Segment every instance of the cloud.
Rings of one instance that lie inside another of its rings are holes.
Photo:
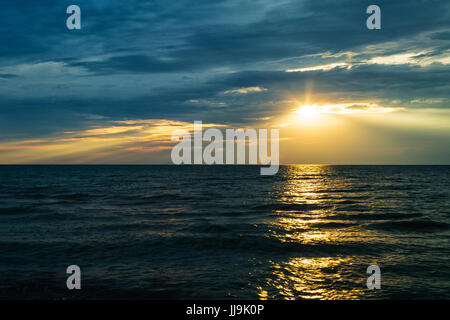
[[[101,61],[77,61],[67,63],[73,67],[82,67],[93,73],[98,74],[125,73],[157,73],[180,72],[194,69],[197,66],[186,63],[177,59],[165,59],[144,55],[125,55],[121,56],[114,56]]]
[[[57,4],[46,0],[31,3],[9,2],[1,6],[0,19],[10,28],[0,30],[0,38],[5,45],[0,48],[0,143],[52,136],[92,143],[96,141],[114,142],[115,136],[143,134],[152,124],[137,122],[149,119],[190,123],[195,120],[224,125],[256,124],[296,107],[291,101],[302,103],[310,97],[317,105],[335,105],[369,101],[385,108],[403,108],[414,110],[425,108],[447,109],[450,89],[449,1],[381,1],[382,15],[382,30],[375,32],[365,27],[366,7],[373,3],[356,0],[293,1],[258,0],[245,2],[237,1],[149,1],[77,1],[82,11],[82,30],[70,31],[65,28],[65,8],[71,3],[65,0]],[[358,104],[344,109],[366,110],[367,106]],[[113,121],[135,121],[135,125],[119,123]],[[78,132],[76,136],[70,134],[61,136],[60,132]]]
[[[10,74],[0,73],[0,79],[11,79],[16,77],[18,76],[14,74]]]
[[[392,65],[411,64],[415,64],[423,67],[428,66],[434,63],[450,64],[450,51],[439,55],[431,56],[427,54],[430,52],[424,51],[416,53],[405,53],[393,55],[385,56],[374,57],[367,61],[368,64],[377,64]]]
[[[423,99],[418,98],[411,100],[410,103],[417,104],[439,104],[445,101],[445,99],[441,98],[435,98]]]
[[[146,152],[157,152],[165,150],[170,150],[173,148],[170,146],[162,146],[148,147],[141,146],[137,147],[130,147],[124,150],[129,151]]]
[[[294,109],[294,113],[302,114],[306,111],[310,112],[314,112],[326,114],[338,114],[342,115],[347,114],[357,114],[386,113],[404,110],[405,108],[396,107],[398,108],[389,107],[384,107],[377,104],[371,103],[360,103],[356,104],[348,103],[343,103],[339,104],[323,105],[302,106],[298,109]]]
[[[245,94],[255,92],[259,92],[268,91],[266,90],[268,89],[256,86],[255,87],[251,87],[243,88],[228,90],[225,91],[224,94]]]
[[[422,56],[427,53],[425,52],[419,52],[417,53],[405,53],[387,56],[377,57],[372,58],[366,63],[373,64],[398,65],[401,64],[419,64],[419,60],[415,58],[421,56]]]
[[[291,69],[287,69],[286,72],[300,72],[319,71],[317,70],[323,71],[327,71],[331,70],[335,68],[344,68],[351,69],[352,65],[348,63],[342,62],[338,63],[334,63],[309,67]]]
[[[192,132],[194,124],[180,121],[173,121],[165,119],[141,119],[137,120],[110,121],[106,122],[100,127],[68,132],[60,133],[55,136],[32,140],[14,140],[0,144],[1,163],[73,163],[71,161],[87,163],[114,163],[123,157],[126,164],[130,162],[129,153],[157,153],[170,150],[174,144],[171,138],[174,130],[182,129]],[[204,123],[203,128],[216,127],[220,128],[224,125],[208,123]],[[159,161],[165,164],[171,159],[167,152]],[[135,161],[143,161],[138,156]]]

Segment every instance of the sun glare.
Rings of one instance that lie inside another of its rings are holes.
[[[316,107],[316,105],[303,105],[298,109],[294,110],[294,113],[298,114],[301,119],[310,120],[312,120],[316,118],[320,112]]]

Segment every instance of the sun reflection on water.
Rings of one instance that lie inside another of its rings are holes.
[[[335,214],[335,194],[329,194],[328,190],[340,189],[342,185],[336,185],[335,168],[328,166],[306,166],[296,167],[289,167],[288,178],[275,188],[279,191],[279,209],[273,210],[275,218],[269,225],[269,234],[272,239],[277,239],[280,243],[290,245],[294,248],[293,253],[289,253],[289,257],[275,261],[271,261],[271,273],[263,286],[257,287],[259,298],[264,299],[282,298],[287,299],[356,299],[364,293],[364,274],[355,277],[354,270],[362,271],[355,263],[360,259],[354,255],[345,255],[341,250],[346,243],[351,245],[360,241],[361,232],[354,228],[352,222],[340,220]],[[334,175],[333,179],[327,178]]]
[[[271,297],[267,290],[261,289],[258,294],[261,299],[266,299],[282,297],[289,300],[294,299],[356,299],[363,294],[363,288],[362,283],[352,282],[350,275],[339,271],[342,266],[352,264],[352,258],[340,258],[319,257],[315,258],[293,258],[284,263],[273,265],[273,277],[267,280],[267,286],[272,287],[271,291],[276,294]],[[350,291],[348,287],[354,287]]]

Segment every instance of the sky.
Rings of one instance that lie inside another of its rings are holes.
[[[47,0],[23,1],[1,0],[0,16],[0,164],[86,164],[143,164],[170,163],[171,135],[174,130],[192,127],[194,121],[201,121],[209,127],[230,128],[278,128],[280,132],[280,163],[367,164],[450,164],[450,2],[446,0],[375,1],[355,0],[253,0],[127,1]],[[381,30],[370,30],[366,27],[367,7],[373,3],[381,7]],[[67,30],[67,7],[73,3],[81,7],[81,30]]]

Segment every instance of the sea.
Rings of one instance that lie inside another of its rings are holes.
[[[85,165],[37,165],[13,166],[0,166],[0,299],[289,299],[450,299],[450,166],[368,166],[290,165],[281,166],[276,176],[260,176],[260,166]],[[81,290],[67,288],[67,268],[73,265],[80,267]],[[379,269],[380,288],[370,289],[367,284],[373,275],[367,269],[375,264]]]

